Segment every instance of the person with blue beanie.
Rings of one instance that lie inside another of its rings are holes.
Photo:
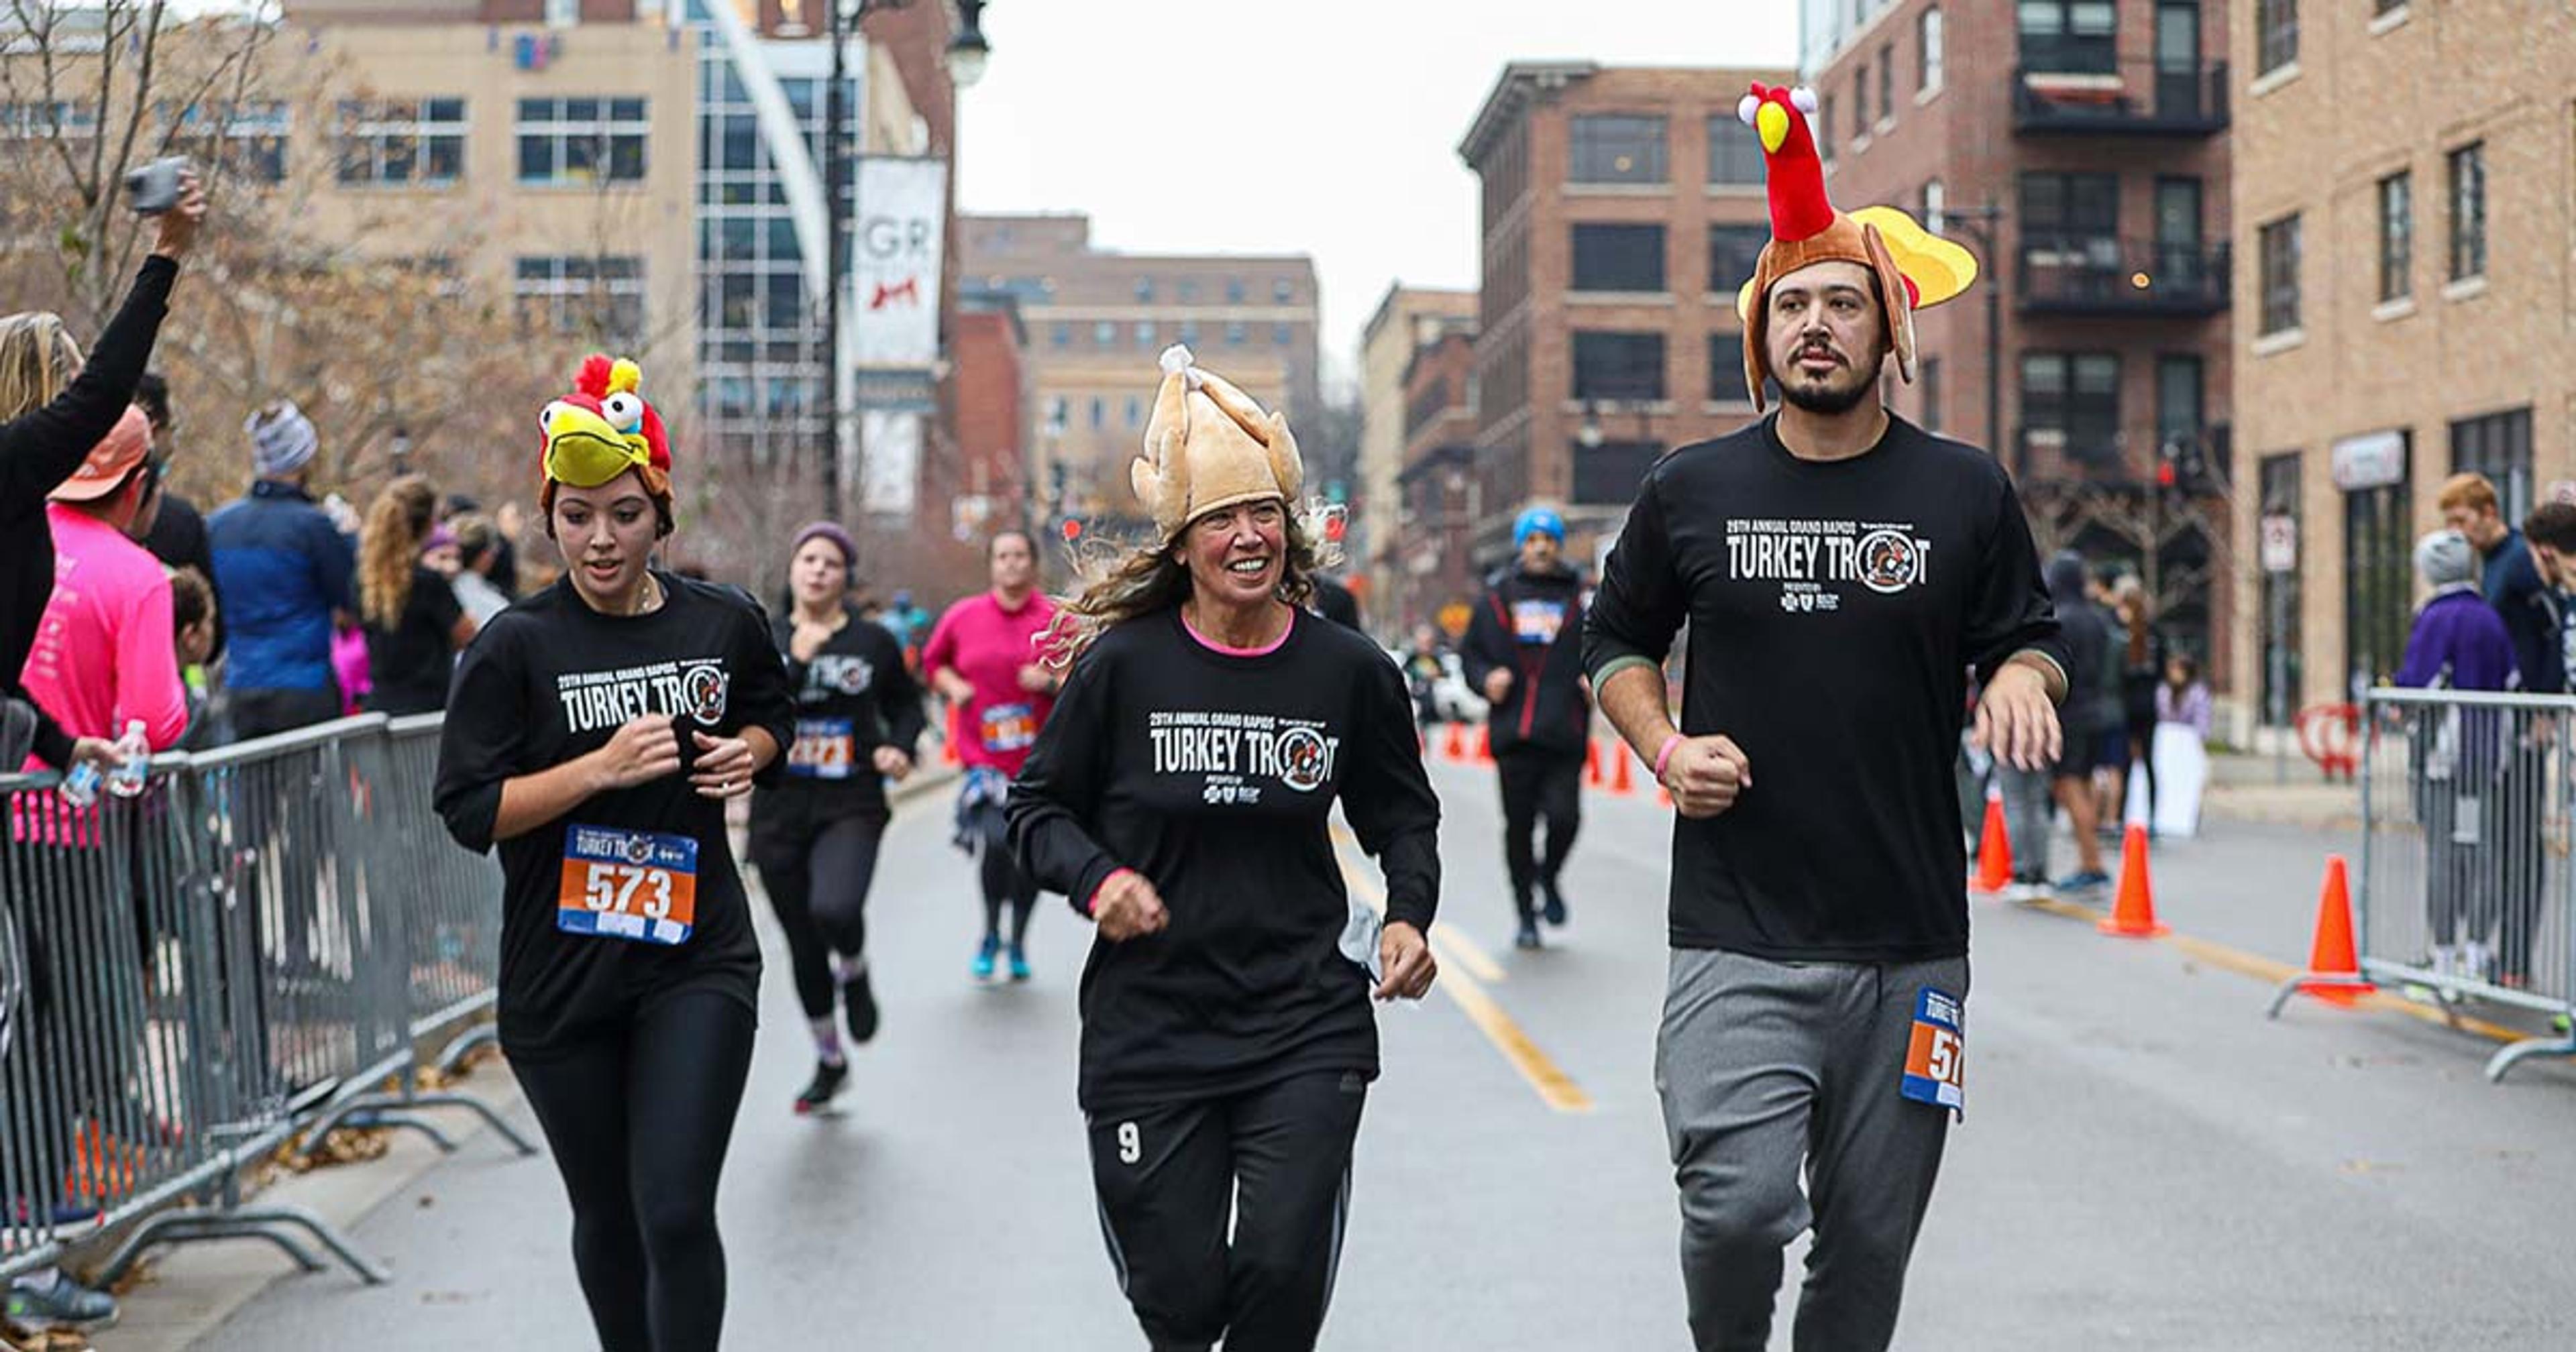
[[[1466,677],[1490,701],[1489,735],[1503,797],[1506,860],[1517,920],[1515,945],[1526,950],[1540,948],[1539,918],[1561,927],[1568,915],[1559,879],[1580,825],[1581,777],[1590,734],[1591,706],[1581,658],[1584,605],[1580,580],[1561,558],[1567,529],[1558,511],[1535,505],[1521,512],[1514,524],[1515,564],[1496,578],[1475,610],[1460,655]],[[1539,853],[1535,836],[1542,820],[1546,827],[1546,850]]]

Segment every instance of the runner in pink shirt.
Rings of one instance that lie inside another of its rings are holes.
[[[188,724],[187,698],[176,655],[170,582],[162,565],[136,540],[149,530],[160,501],[159,473],[149,459],[149,422],[131,407],[72,477],[53,490],[46,512],[56,543],[55,582],[21,679],[32,699],[77,739],[116,740],[130,720],[140,720],[155,752],[175,746]]]
[[[952,605],[935,627],[921,657],[933,688],[951,703],[955,749],[967,772],[957,807],[957,843],[978,858],[986,927],[971,969],[978,982],[992,980],[997,959],[1006,953],[1011,981],[1030,979],[1024,941],[1039,889],[1014,862],[1003,812],[1008,782],[1022,767],[1061,685],[1060,675],[1039,664],[1035,640],[1053,624],[1056,607],[1038,591],[1034,539],[1025,532],[1010,529],[994,536],[987,548],[992,590]],[[1006,950],[999,922],[1005,901],[1013,911]]]

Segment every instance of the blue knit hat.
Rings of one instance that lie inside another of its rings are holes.
[[[1524,510],[1516,518],[1513,529],[1514,548],[1520,548],[1532,534],[1546,534],[1562,544],[1566,537],[1566,528],[1560,515],[1552,509],[1544,507],[1532,507]]]

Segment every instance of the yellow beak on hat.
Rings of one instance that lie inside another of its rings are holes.
[[[648,445],[640,433],[619,433],[602,414],[561,399],[547,407],[542,418],[545,443],[544,469],[550,479],[578,488],[595,488],[632,469],[643,468],[650,463]]]

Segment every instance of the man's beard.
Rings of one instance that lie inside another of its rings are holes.
[[[1865,374],[1844,389],[1809,387],[1803,388],[1785,379],[1777,382],[1783,402],[1809,413],[1832,416],[1848,413],[1858,406],[1876,387],[1883,369],[1884,355],[1870,363]],[[1859,367],[1851,367],[1856,375],[1860,374]]]

